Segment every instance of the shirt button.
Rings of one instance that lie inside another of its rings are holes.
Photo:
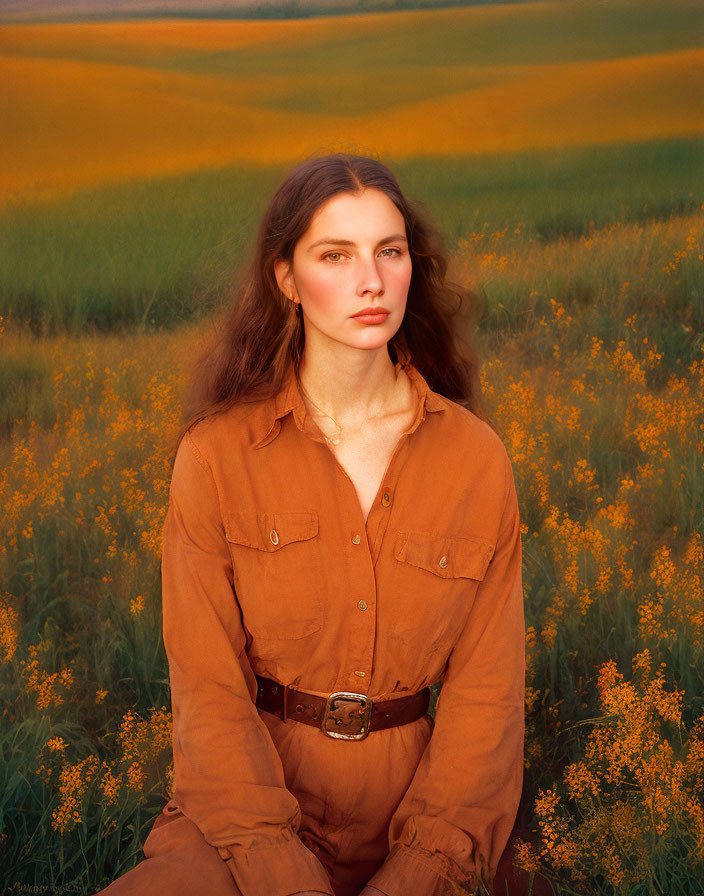
[[[446,556],[442,556],[439,561],[439,566],[443,569],[447,567],[447,560]]]
[[[275,546],[279,543],[279,537],[277,531],[273,528],[270,533],[270,539]]]
[[[357,534],[355,534],[352,539],[353,544],[358,545],[360,542],[360,536]]]
[[[358,608],[363,611],[365,611],[368,607],[368,605],[364,600],[360,600],[358,603]]]
[[[391,501],[391,494],[387,489],[382,495],[381,504],[386,507],[390,505]]]
[[[362,671],[355,671],[354,674],[359,677],[363,679],[366,675],[366,673]]]

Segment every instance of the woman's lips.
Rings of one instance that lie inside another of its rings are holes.
[[[386,309],[382,308],[367,308],[355,315],[353,315],[353,319],[355,319],[366,324],[375,324],[384,322],[388,317],[390,312]]]

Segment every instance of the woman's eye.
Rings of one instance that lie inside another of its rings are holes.
[[[334,251],[326,253],[323,257],[324,260],[329,260],[336,264],[343,256],[342,253]],[[396,253],[396,255],[402,255],[401,251],[392,247],[388,247],[380,252],[381,254],[388,253]],[[393,257],[395,256],[387,255],[384,257]]]

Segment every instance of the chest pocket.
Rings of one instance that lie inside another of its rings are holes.
[[[300,639],[319,631],[323,625],[322,570],[319,538],[318,515],[315,511],[283,511],[248,515],[233,513],[225,514],[224,524],[233,564],[237,596],[242,610],[245,627],[258,639],[293,640]]]
[[[397,532],[394,544],[394,554],[397,561],[395,594],[400,600],[393,623],[395,636],[416,647],[417,651],[428,659],[443,664],[453,647],[472,606],[479,583],[483,580],[495,548],[494,542],[481,536],[463,537],[447,535],[433,535],[415,532]],[[416,612],[409,612],[409,607],[416,608]]]
[[[488,539],[477,537],[432,536],[413,532],[400,532],[397,537],[395,548],[396,559],[432,573],[437,576],[448,579],[465,578],[481,581],[484,577],[485,573],[494,551],[494,544]]]

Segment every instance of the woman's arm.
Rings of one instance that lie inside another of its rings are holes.
[[[498,472],[497,492],[504,504],[496,535],[496,547],[484,577],[479,584],[468,618],[450,657],[437,708],[433,733],[409,788],[392,819],[389,833],[390,855],[368,884],[387,896],[451,896],[458,886],[476,888],[482,878],[490,883],[513,826],[521,792],[523,769],[525,643],[521,564],[522,560],[519,511],[511,463],[502,445],[504,457],[503,475]]]
[[[179,445],[172,475],[168,510],[163,531],[162,564],[163,632],[170,673],[173,716],[174,799],[184,814],[193,821],[226,862],[243,896],[285,896],[309,892],[333,895],[328,875],[317,858],[299,840],[300,808],[294,796],[286,789],[281,761],[269,734],[254,705],[256,682],[245,652],[245,635],[234,589],[232,565],[221,516],[216,486],[209,467],[193,435],[188,433]]]

